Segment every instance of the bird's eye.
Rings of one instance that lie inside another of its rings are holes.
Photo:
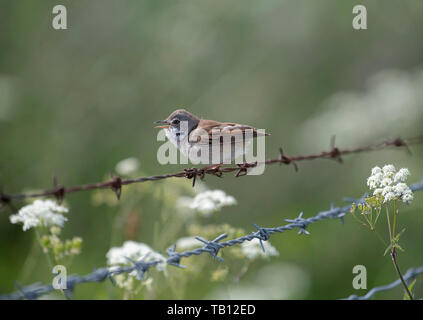
[[[181,120],[176,119],[172,120],[171,124],[172,122],[172,125],[177,125],[181,122],[179,121]]]

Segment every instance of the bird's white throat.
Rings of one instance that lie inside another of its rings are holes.
[[[189,147],[188,144],[187,134],[188,133],[179,131],[177,128],[172,127],[168,128],[164,128],[166,136],[171,143],[177,148],[181,150],[185,155],[187,155],[187,151]]]

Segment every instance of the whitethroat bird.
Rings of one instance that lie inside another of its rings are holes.
[[[178,109],[173,112],[164,120],[155,121],[161,125],[155,127],[164,129],[167,137],[178,149],[194,163],[205,163],[212,164],[212,167],[230,163],[235,160],[237,160],[246,153],[246,149],[253,139],[259,137],[269,135],[251,126],[234,123],[202,119],[183,109]]]

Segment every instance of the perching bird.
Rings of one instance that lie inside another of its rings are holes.
[[[194,163],[198,162],[216,165],[230,163],[244,155],[247,151],[247,148],[254,138],[269,135],[249,125],[201,119],[187,111],[183,109],[179,109],[172,112],[168,119],[156,121],[161,124],[155,128],[163,128],[168,139],[186,156]]]

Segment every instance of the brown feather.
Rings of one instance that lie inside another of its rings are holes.
[[[229,136],[230,135],[236,135],[238,129],[240,134],[242,134],[243,139],[245,139],[247,130],[252,130],[253,138],[264,135],[257,132],[257,129],[251,126],[228,122],[224,123],[212,120],[207,120],[201,119],[196,129],[192,130],[190,134],[190,142],[195,143],[199,143],[203,144],[205,143],[212,144],[216,137],[220,139],[219,143],[221,144],[225,141],[224,138],[225,134]],[[264,134],[266,136],[269,134]]]

